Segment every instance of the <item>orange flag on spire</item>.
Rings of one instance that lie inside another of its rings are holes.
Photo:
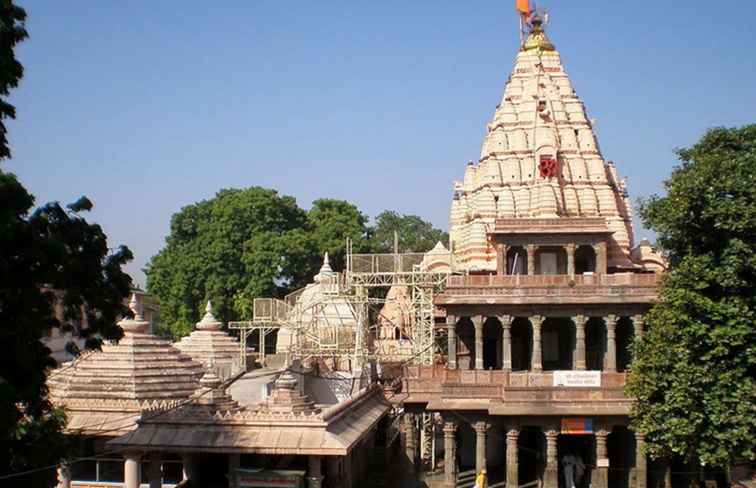
[[[522,15],[526,17],[530,16],[530,9],[529,0],[515,0],[516,6],[516,10]]]

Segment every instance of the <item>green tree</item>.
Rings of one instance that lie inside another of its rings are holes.
[[[641,215],[645,224],[657,232],[659,244],[668,257],[670,268],[661,287],[659,300],[647,315],[648,332],[635,346],[635,357],[627,385],[627,392],[637,399],[630,416],[633,428],[646,434],[649,453],[656,458],[678,457],[699,461],[708,466],[725,467],[740,459],[756,459],[756,282],[756,124],[737,129],[712,129],[692,148],[678,151],[680,163],[665,183],[666,197],[655,196],[641,204]]]
[[[48,370],[56,365],[49,350],[41,341],[55,326],[66,332],[76,328],[85,338],[88,347],[97,347],[103,339],[118,339],[122,333],[115,321],[128,310],[122,304],[130,289],[131,279],[120,269],[132,257],[129,249],[121,247],[112,252],[108,249],[106,237],[99,226],[87,222],[80,214],[92,208],[91,202],[83,197],[65,209],[56,203],[50,203],[32,212],[34,198],[18,181],[14,175],[0,170],[0,325],[0,344],[4,345],[0,365],[0,484],[4,487],[53,486],[56,480],[55,469],[38,469],[58,462],[67,453],[62,429],[65,424],[65,414],[50,404],[45,383]],[[27,37],[24,22],[27,14],[8,0],[0,0],[0,161],[11,156],[4,119],[15,118],[15,108],[4,99],[21,78],[24,70],[15,57],[15,45]],[[89,328],[79,328],[84,315]],[[21,476],[13,476],[28,470],[34,471]]]
[[[370,229],[371,237],[371,244],[373,251],[382,253],[393,252],[394,244],[394,231],[398,234],[399,252],[426,252],[430,250],[440,241],[448,247],[448,234],[436,228],[430,223],[415,215],[401,215],[396,212],[385,210],[376,217],[374,226]]]
[[[288,267],[278,268],[279,263],[264,260],[264,256],[252,257],[259,249],[261,254],[279,251],[281,238],[290,232],[305,227],[307,220],[307,214],[298,207],[294,198],[280,195],[275,191],[257,187],[245,189],[223,189],[212,198],[184,207],[172,217],[170,231],[165,247],[150,260],[146,270],[148,291],[156,297],[161,308],[161,326],[177,337],[188,334],[198,319],[206,300],[211,299],[221,320],[234,320],[240,316],[234,305],[234,297],[243,290],[253,296],[268,296],[277,292],[280,285],[274,281],[277,276],[290,274]]]

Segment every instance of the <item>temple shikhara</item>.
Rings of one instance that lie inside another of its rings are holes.
[[[51,400],[68,411],[68,434],[94,458],[59,467],[61,488],[164,486],[241,487],[350,488],[402,472],[438,488],[472,487],[475,475],[486,469],[490,486],[565,488],[642,488],[668,485],[667,466],[655,466],[643,455],[644,434],[627,428],[632,401],[623,391],[634,338],[643,335],[644,316],[655,299],[665,261],[645,240],[635,245],[628,190],[614,163],[604,158],[584,105],[571,83],[555,45],[547,35],[542,14],[528,16],[526,30],[502,96],[485,131],[479,160],[460,167],[463,180],[452,185],[449,242],[419,253],[355,254],[348,241],[344,269],[332,269],[328,256],[310,285],[282,299],[255,298],[253,320],[223,324],[214,317],[211,302],[192,334],[173,344],[152,334],[139,296],[129,303],[135,317],[122,320],[125,338],[64,364],[49,377]]]

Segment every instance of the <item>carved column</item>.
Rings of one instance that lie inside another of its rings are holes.
[[[647,488],[647,461],[644,448],[645,444],[645,435],[640,433],[635,433],[636,447],[636,461],[635,465],[636,477],[636,488]]]
[[[457,317],[447,315],[446,319],[448,347],[447,364],[448,369],[457,369],[457,342],[456,325]]]
[[[608,474],[609,462],[607,454],[607,438],[610,432],[606,430],[598,430],[595,434],[595,444],[596,464],[597,466],[594,472],[594,479],[593,486],[596,488],[608,488]]]
[[[149,488],[161,488],[163,475],[162,470],[162,461],[161,457],[159,453],[151,453],[149,456],[149,468],[148,472]],[[230,488],[233,488],[234,485],[230,485]]]
[[[608,265],[607,250],[607,246],[606,242],[600,242],[593,245],[596,256],[596,273],[606,274]]]
[[[639,339],[642,339],[644,331],[644,327],[645,323],[644,316],[640,314],[637,314],[632,316],[634,331],[635,336]]]
[[[323,475],[322,477],[321,462],[321,456],[314,455],[310,455],[308,458],[308,471],[307,476],[308,488],[320,488],[322,485]]]
[[[541,329],[544,318],[543,316],[536,315],[529,318],[532,325],[533,336],[532,347],[532,356],[531,371],[534,372],[539,373],[543,371],[542,362],[542,352]]]
[[[497,275],[506,275],[507,262],[506,258],[507,250],[507,246],[502,243],[496,244],[497,266]]]
[[[353,472],[352,457],[353,451],[350,451],[347,455],[343,457],[342,463],[343,471],[343,475],[342,484],[343,488],[352,488],[353,484]]]
[[[476,472],[480,473],[481,470],[486,469],[486,451],[487,431],[489,427],[488,423],[484,421],[478,421],[473,426],[476,433]]]
[[[196,466],[194,461],[194,457],[190,454],[183,454],[182,457],[182,476],[183,480],[196,480],[197,476],[196,470]]]
[[[141,456],[136,453],[130,452],[124,454],[124,488],[139,488],[141,483],[141,461],[140,463]]]
[[[567,274],[570,276],[574,276],[575,272],[575,254],[576,246],[573,242],[564,246],[567,257]]]
[[[416,453],[415,423],[413,414],[405,413],[404,416],[404,429],[405,449],[406,457],[409,463],[409,469],[413,471],[415,467]]]
[[[456,488],[457,482],[456,449],[457,451],[456,440],[457,423],[453,421],[446,421],[443,428],[444,436],[444,484],[445,488]]]
[[[535,275],[536,261],[535,256],[538,249],[538,246],[532,244],[526,245],[527,259],[527,275]]]
[[[573,369],[578,370],[586,370],[586,345],[585,341],[586,337],[585,332],[585,328],[588,318],[583,315],[578,315],[572,318],[575,325],[576,336],[575,353],[573,364]]]
[[[502,315],[498,317],[502,327],[502,370],[511,371],[512,367],[511,329],[511,327],[514,317],[510,315]]]
[[[518,442],[519,430],[516,428],[510,428],[507,433],[506,438],[506,488],[518,488]]]
[[[484,370],[483,351],[483,325],[484,317],[479,315],[472,317],[471,318],[474,326],[475,334],[475,358],[474,369],[479,370]]]
[[[229,488],[238,488],[238,470],[240,467],[240,454],[236,453],[231,453],[233,454],[228,454],[228,484]]]
[[[617,364],[616,360],[617,356],[616,351],[616,326],[618,319],[617,315],[610,314],[605,317],[606,329],[606,354],[604,362],[604,370],[610,372],[617,372]]]
[[[557,449],[558,430],[551,428],[545,432],[546,442],[546,466],[544,476],[544,488],[558,488],[558,472]]]

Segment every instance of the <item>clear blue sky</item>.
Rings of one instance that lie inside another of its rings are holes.
[[[452,181],[462,177],[466,160],[478,158],[485,126],[501,96],[518,46],[514,1],[405,0],[235,1],[20,1],[29,13],[30,38],[17,50],[27,74],[13,97],[19,119],[9,125],[14,159],[5,163],[42,202],[52,200],[69,202],[86,193],[96,205],[89,218],[103,225],[113,246],[127,243],[137,258],[128,268],[138,283],[145,283],[140,268],[162,247],[172,213],[225,187],[266,186],[295,197],[304,208],[318,197],[346,198],[372,217],[385,208],[417,214],[447,229]],[[672,149],[692,144],[708,127],[751,124],[756,113],[755,1],[686,1],[636,2],[551,0],[540,2],[552,11],[549,35],[561,52],[565,67],[596,125],[604,156],[616,162],[634,198],[658,192],[675,161]]]

